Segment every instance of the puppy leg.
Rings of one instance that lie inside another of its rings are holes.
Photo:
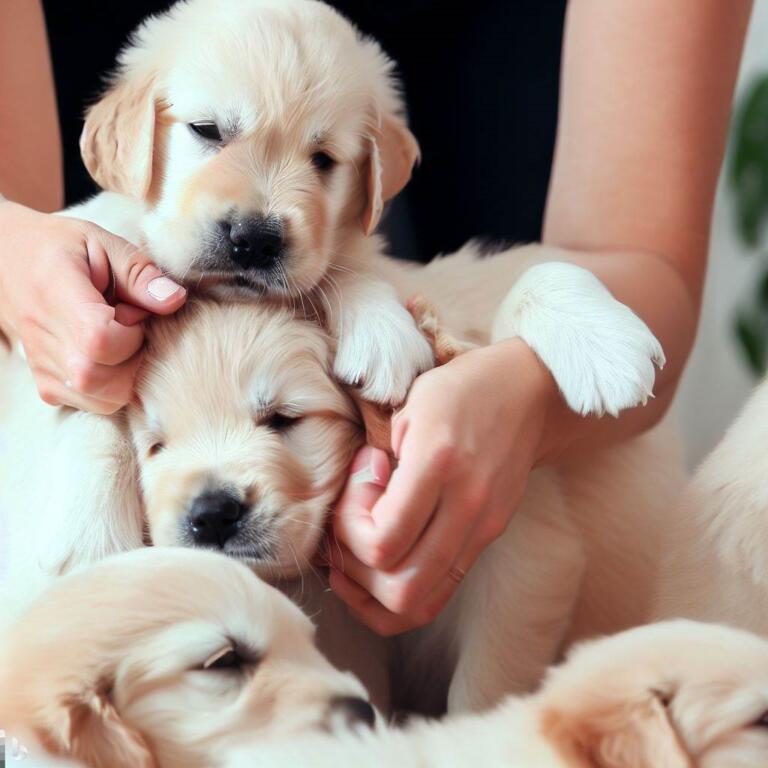
[[[570,525],[562,498],[550,473],[537,472],[524,501],[505,534],[485,552],[463,585],[458,601],[455,627],[458,631],[458,655],[456,668],[448,691],[448,712],[483,711],[497,703],[505,694],[530,692],[538,685],[547,667],[556,660],[575,605],[584,568],[584,556],[580,540]]]
[[[538,265],[527,270],[506,297],[495,317],[492,335],[493,341],[514,337],[524,339],[552,373],[569,407],[582,415],[608,413],[615,416],[622,410],[644,403],[651,396],[655,377],[654,366],[662,367],[665,361],[661,346],[644,322],[627,307],[616,300],[597,278],[585,269],[567,263],[553,262]]]
[[[363,399],[386,405],[399,405],[404,401],[411,383],[418,374],[433,367],[434,361],[430,344],[416,326],[412,316],[401,302],[392,286],[369,275],[358,273],[334,278],[334,290],[323,290],[327,305],[329,330],[337,341],[337,351],[334,364],[334,372],[338,379],[346,384],[359,386]]]

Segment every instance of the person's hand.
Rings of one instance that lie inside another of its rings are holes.
[[[423,625],[436,617],[484,549],[503,533],[524,492],[527,477],[538,456],[548,403],[556,394],[556,386],[549,373],[523,341],[515,339],[467,353],[417,378],[404,408],[392,420],[392,449],[400,464],[390,477],[389,459],[384,452],[365,446],[356,456],[348,483],[333,517],[334,538],[327,545],[331,587],[361,621],[380,634],[391,635]]]
[[[42,399],[49,404],[67,405],[101,414],[113,413],[130,400],[144,340],[142,322],[149,313],[166,314],[174,312],[186,301],[186,291],[164,275],[146,256],[126,241],[89,222],[41,213],[10,202],[0,201],[0,327],[21,342]]]

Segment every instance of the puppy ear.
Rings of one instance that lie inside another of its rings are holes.
[[[367,171],[367,202],[361,221],[363,230],[367,236],[374,232],[380,220],[385,202],[399,193],[409,181],[413,168],[420,158],[420,150],[417,141],[402,119],[391,115],[385,115],[382,119],[379,127],[371,138],[371,146]]]
[[[83,697],[72,698],[63,703],[56,723],[50,723],[46,729],[38,734],[43,744],[53,752],[76,759],[93,768],[160,768],[149,746],[141,733],[123,721],[104,692],[95,692]]]
[[[651,693],[645,701],[630,703],[624,701],[597,712],[593,709],[581,712],[575,716],[573,712],[551,711],[545,717],[545,731],[568,760],[570,765],[587,768],[637,768],[642,765],[657,768],[692,768],[693,762],[684,749],[671,721],[667,704],[659,694]]]
[[[122,76],[109,89],[100,100],[88,110],[80,141],[81,156],[91,177],[104,189],[141,199],[145,197],[150,187],[152,176],[153,147],[155,135],[156,102],[153,78]]]

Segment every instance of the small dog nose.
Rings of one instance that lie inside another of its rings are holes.
[[[370,728],[374,726],[376,717],[374,709],[370,703],[364,699],[350,696],[342,696],[334,698],[331,702],[331,714],[342,719],[346,727],[352,727],[356,725],[364,725]]]
[[[234,261],[243,268],[267,268],[273,266],[282,253],[284,245],[284,235],[282,223],[276,218],[251,217],[237,220],[229,224],[229,239],[232,245],[231,254]],[[226,227],[226,223],[221,224]]]
[[[216,490],[203,492],[193,500],[188,517],[190,527],[196,544],[205,545],[215,545],[222,548],[225,544],[239,529],[238,523],[246,515],[247,507],[241,501],[227,491]]]

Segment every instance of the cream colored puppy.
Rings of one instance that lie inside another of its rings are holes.
[[[643,627],[577,647],[563,666],[550,671],[540,692],[526,699],[510,698],[488,714],[413,724],[403,730],[381,729],[374,733],[342,734],[333,739],[321,736],[302,737],[289,743],[264,744],[258,739],[235,750],[224,764],[227,768],[331,768],[360,764],[373,768],[470,768],[474,766],[542,768],[764,768],[768,763],[768,642],[744,632],[715,625],[679,621]]]
[[[255,300],[265,296],[316,309],[338,344],[333,370],[340,381],[360,386],[363,396],[378,403],[401,404],[415,375],[432,366],[431,352],[390,284],[408,291],[407,269],[384,257],[385,243],[373,234],[386,201],[402,190],[420,153],[407,125],[393,65],[374,40],[361,36],[340,14],[318,0],[189,0],[142,23],[119,58],[118,69],[106,94],[88,113],[81,141],[83,159],[92,176],[107,192],[65,214],[89,219],[146,248],[160,266],[192,286],[203,286],[220,296]],[[653,388],[653,363],[663,363],[662,352],[646,327],[585,270],[563,264],[544,264],[523,278],[509,299],[503,334],[523,337],[549,366],[569,404],[580,413],[615,413],[644,400]],[[497,284],[471,248],[441,271],[469,305],[483,304],[487,321],[474,327],[486,338],[494,315],[526,258],[512,251],[493,260],[505,261],[506,279]],[[526,303],[540,304],[535,326],[513,309]],[[563,255],[553,250],[542,261],[562,261]]]
[[[654,580],[656,593],[649,615],[656,617],[682,616],[723,621],[768,636],[768,460],[764,446],[768,440],[768,381],[763,381],[757,388],[721,441],[699,467],[676,505],[664,534],[664,566]]]
[[[150,548],[108,559],[89,570],[60,580],[15,624],[0,645],[0,724],[24,743],[28,733],[51,754],[76,759],[93,768],[212,768],[234,738],[291,740],[301,733],[372,724],[375,715],[358,680],[333,668],[314,647],[312,624],[294,604],[233,560],[212,553]]]
[[[334,342],[322,328],[279,306],[208,302],[194,302],[175,316],[159,321],[151,328],[147,362],[137,386],[142,406],[133,405],[124,420],[61,412],[38,401],[31,378],[21,360],[0,366],[11,423],[5,422],[10,448],[0,502],[10,513],[10,580],[2,604],[7,615],[18,611],[54,578],[115,552],[153,544],[214,549],[242,560],[272,579],[299,577],[296,589],[308,610],[334,608],[312,576],[309,564],[333,502],[344,482],[350,458],[365,436],[352,400],[333,377]],[[532,690],[570,633],[586,634],[629,626],[643,605],[643,589],[653,565],[646,553],[656,551],[658,509],[666,511],[676,465],[658,436],[650,435],[562,470],[542,469],[532,473],[524,497],[505,534],[488,548],[437,621],[403,641],[399,687],[419,707],[427,693],[448,701],[452,710],[486,708],[511,691]],[[354,669],[385,705],[381,671],[369,669],[381,649],[368,632],[326,612],[320,619],[323,634],[333,624],[323,648],[337,665]]]

